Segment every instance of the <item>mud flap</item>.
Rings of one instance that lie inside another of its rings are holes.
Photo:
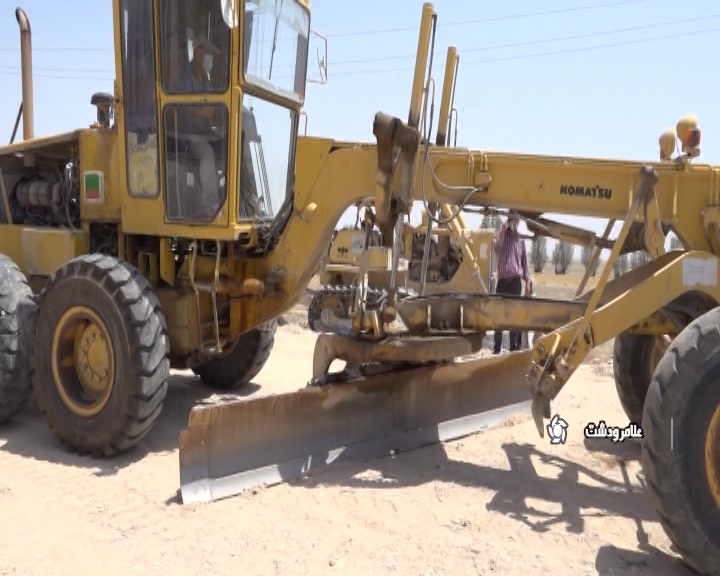
[[[312,470],[337,462],[369,459],[465,436],[502,423],[507,417],[530,409],[531,391],[525,379],[531,352],[522,351],[486,358],[435,366],[417,367],[322,387],[308,387],[294,392],[211,406],[197,406],[191,411],[187,429],[181,432],[179,446],[181,495],[183,503],[216,500],[232,496],[259,485],[271,485],[302,477]]]

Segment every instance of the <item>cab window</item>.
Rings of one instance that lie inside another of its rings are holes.
[[[134,197],[153,198],[159,194],[160,188],[158,174],[158,139],[155,60],[154,55],[154,25],[152,4],[141,0],[122,0],[120,6],[122,21],[122,68],[127,168],[127,184],[129,194]]]
[[[160,0],[159,4],[161,36],[161,70],[163,90],[170,94],[223,93],[227,90],[229,84],[230,58],[230,41],[231,35],[222,13],[221,4],[218,0]]]

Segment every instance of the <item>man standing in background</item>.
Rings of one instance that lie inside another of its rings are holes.
[[[510,210],[506,222],[502,224],[494,242],[494,250],[497,257],[497,283],[495,293],[500,294],[515,295],[519,296],[523,294],[523,286],[527,296],[530,292],[530,288],[525,241],[518,233],[519,213],[514,210]],[[509,335],[511,352],[520,350],[521,345],[522,331],[510,330]],[[496,330],[494,336],[494,355],[501,352],[503,331]]]

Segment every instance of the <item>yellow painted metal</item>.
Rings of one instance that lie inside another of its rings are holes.
[[[0,156],[9,156],[17,154],[41,151],[61,158],[72,156],[72,149],[77,147],[77,143],[80,137],[82,130],[76,130],[74,131],[52,135],[47,135],[0,146]]]
[[[102,193],[99,198],[88,198],[85,189],[84,177],[80,179],[80,205],[84,221],[119,222],[122,217],[121,212],[125,195],[122,184],[125,172],[124,154],[120,148],[116,130],[99,128],[80,132],[78,142],[81,153],[80,164],[82,172],[91,171],[99,172],[102,176]]]
[[[67,408],[77,415],[86,418],[94,417],[101,412],[108,402],[115,384],[115,355],[111,338],[105,323],[91,308],[84,306],[74,306],[65,312],[55,328],[53,338],[51,353],[51,364],[54,383],[60,397]]]
[[[169,285],[173,285],[176,275],[176,263],[174,255],[171,250],[169,238],[161,238],[159,246],[160,255],[159,268],[159,278]]]
[[[513,357],[532,362],[539,389],[553,398],[589,349],[624,330],[638,329],[661,334],[670,330],[661,310],[670,300],[689,291],[702,292],[719,301],[717,274],[696,272],[716,266],[720,225],[720,169],[692,161],[663,161],[648,164],[657,176],[652,195],[635,202],[644,163],[616,160],[503,153],[442,146],[451,112],[458,57],[455,48],[448,50],[440,111],[439,146],[423,147],[418,131],[423,104],[428,111],[432,83],[426,71],[437,19],[432,3],[423,6],[407,124],[378,113],[374,128],[376,143],[341,142],[329,138],[301,136],[296,140],[294,185],[291,209],[274,246],[263,253],[258,223],[238,219],[242,95],[250,94],[299,114],[303,103],[248,83],[242,78],[243,23],[231,31],[231,81],[223,95],[179,96],[165,93],[157,81],[157,113],[160,121],[164,105],[188,103],[224,105],[229,113],[227,183],[228,196],[217,220],[204,226],[170,222],[165,218],[163,162],[149,168],[160,173],[160,189],[150,186],[141,197],[128,195],[128,171],[164,149],[162,138],[151,141],[147,148],[126,145],[120,0],[113,0],[116,80],[114,91],[115,125],[111,128],[94,127],[0,147],[1,173],[32,174],[34,159],[58,164],[78,158],[81,172],[80,204],[82,224],[80,231],[0,225],[0,251],[14,259],[29,276],[47,276],[75,255],[89,251],[90,224],[117,224],[118,256],[138,266],[153,283],[168,321],[172,355],[175,360],[192,358],[214,337],[230,340],[276,318],[299,301],[324,252],[338,220],[350,205],[373,199],[383,232],[392,232],[407,203],[414,200],[437,206],[460,242],[465,261],[478,264],[458,277],[456,288],[446,283],[442,290],[466,291],[474,275],[486,276],[483,246],[489,252],[490,237],[467,235],[465,221],[453,206],[521,210],[528,218],[550,213],[626,220],[621,239],[630,238],[632,224],[645,224],[641,242],[655,260],[621,279],[609,280],[609,269],[624,247],[617,243],[596,287],[570,304],[536,302],[523,308],[498,305],[494,311],[478,306],[470,317],[457,320],[461,328],[471,317],[478,327],[502,323],[501,310],[506,312],[505,322],[546,326],[558,318],[572,319],[537,341],[531,354]],[[411,374],[413,394],[422,395],[420,386],[432,380],[441,389],[439,374],[454,381],[469,394],[472,390],[466,379],[480,375],[466,367],[417,370]],[[197,253],[176,264],[170,239],[207,240],[227,256]],[[663,255],[661,224],[672,229],[682,241],[686,251]],[[207,287],[230,308],[226,327],[211,323],[217,310],[207,289],[196,296],[192,288]],[[102,178],[101,195],[88,198],[82,176],[87,170]],[[388,246],[371,251],[370,268],[387,267]],[[302,393],[322,408],[323,392]],[[207,413],[192,417],[198,424],[213,424]],[[362,320],[361,326],[382,324],[375,315]],[[88,334],[98,339],[105,335],[101,326]],[[502,360],[493,360],[497,375],[502,374]],[[405,155],[394,165],[393,153],[399,149]],[[397,375],[384,376],[384,385],[397,381]],[[85,384],[97,381],[81,370]],[[74,406],[88,415],[95,408]],[[155,42],[160,45],[160,29],[155,27]],[[552,373],[536,374],[552,364]],[[136,234],[149,242],[133,243]],[[568,228],[560,233],[577,239]],[[94,357],[90,344],[83,354]],[[160,56],[155,53],[156,68],[160,70]],[[420,320],[432,325],[430,314]],[[245,249],[258,249],[249,258]]]
[[[181,293],[171,288],[158,288],[156,292],[167,321],[171,352],[174,357],[182,357],[190,354],[199,349],[200,344],[197,337],[198,327],[194,296],[191,292]],[[209,307],[205,307],[202,311],[204,318],[209,316]],[[204,297],[201,302],[205,301]]]
[[[222,259],[220,273],[228,298],[239,298],[248,279],[264,286],[262,297],[232,303],[232,332],[244,332],[285,312],[299,300],[323,252],[335,224],[347,207],[372,195],[375,189],[378,146],[370,143],[341,142],[326,138],[302,136],[297,139],[294,210],[274,250],[265,256],[246,259],[239,255],[231,264]],[[467,205],[518,208],[531,212],[549,212],[624,219],[637,184],[639,163],[621,161],[537,156],[474,151],[436,146],[428,150],[426,161],[421,150],[414,159],[411,196],[446,206],[467,200]],[[43,137],[0,148],[0,155],[33,150],[70,157],[74,148],[79,147],[81,166],[104,173],[104,201],[96,204],[80,199],[85,221],[120,220],[124,237],[134,233],[162,238],[159,277],[169,284],[181,283],[189,277],[188,263],[176,268],[168,250],[168,238],[175,237],[229,241],[244,235],[253,245],[257,224],[236,222],[236,199],[231,192],[225,216],[213,225],[201,226],[165,223],[162,195],[152,198],[133,198],[125,193],[127,186],[124,130],[93,128],[50,137]],[[672,226],[688,248],[707,250],[710,246],[700,217],[707,203],[718,194],[717,171],[711,166],[695,163],[681,167],[665,162],[653,164],[660,176],[656,191],[658,219]],[[411,101],[414,116],[421,108],[426,66],[435,13],[431,4],[424,5],[418,44],[419,49]],[[230,142],[236,142],[241,128],[237,102],[244,91],[252,91],[236,76],[225,94],[202,97],[203,103],[220,102],[230,108]],[[124,124],[121,53],[120,14],[117,0],[114,5],[116,84],[115,118],[117,127]],[[214,257],[197,256],[196,280],[210,282],[215,274]],[[229,151],[228,190],[237,189],[237,150]],[[23,264],[24,254],[12,247],[16,233],[10,232],[1,249]],[[241,41],[239,28],[232,33],[233,71],[239,68]],[[193,102],[193,97],[160,94],[158,111],[169,102]],[[440,113],[444,115],[448,105],[450,70],[447,66]],[[582,188],[583,194],[562,194],[569,186]],[[137,256],[126,252],[127,242],[121,242],[121,253],[132,261]],[[450,225],[456,230],[465,228],[460,215]],[[448,50],[448,62],[457,64],[457,52]],[[477,193],[467,197],[467,189],[478,185]],[[277,103],[279,96],[257,93]]]
[[[711,417],[706,434],[704,451],[705,465],[708,486],[716,504],[720,509],[720,406],[718,406]]]
[[[414,77],[412,86],[408,124],[416,128],[419,127],[423,92],[425,87],[426,66],[427,68],[431,41],[431,36],[436,17],[433,4],[425,2],[423,6],[418,43],[417,47],[415,69]]]
[[[606,303],[577,319],[540,338],[535,344],[530,375],[531,381],[537,382],[537,389],[548,399],[554,398],[590,351],[595,347],[605,342],[662,309],[679,296],[690,291],[706,294],[716,303],[720,303],[720,269],[717,256],[701,251],[673,251],[655,259],[652,263],[632,271],[632,289],[624,291],[616,290],[617,296],[610,300],[605,294]],[[551,373],[546,372],[546,363],[548,356],[555,360],[555,371]],[[576,337],[582,325],[588,326],[580,338]]]
[[[324,299],[318,309],[318,313],[321,314],[323,310],[327,309],[332,311],[336,316],[342,317],[344,314],[344,307],[342,301],[336,296],[332,295]]]
[[[52,229],[42,228],[17,227],[19,231],[19,244],[22,248],[22,257],[16,261],[21,263],[21,269],[28,275],[50,276],[67,262],[76,256],[88,253],[89,249],[89,238],[87,230]]]
[[[461,222],[454,218],[449,225],[450,229],[434,227],[432,232],[440,241],[449,243],[449,249],[458,252],[460,263],[457,269],[449,278],[429,278],[426,287],[426,294],[445,293],[486,293],[489,286],[495,230],[472,230],[461,228]],[[359,229],[344,229],[338,231],[329,249],[327,258],[322,262],[319,273],[320,283],[324,285],[349,285],[355,282],[360,271],[358,256],[362,251],[365,239],[365,232]],[[369,266],[367,270],[370,286],[383,288],[389,286],[389,267],[391,260],[391,250],[384,247],[373,246],[368,248]],[[413,237],[417,234],[425,235],[427,215],[423,210],[421,224],[417,226],[404,225],[402,233],[404,238],[404,252],[401,256],[409,263],[419,264],[418,258],[413,256]],[[419,279],[411,279],[406,266],[398,272],[400,285],[420,293]],[[450,215],[451,207],[442,205],[443,215],[446,219]]]
[[[436,140],[437,146],[445,146],[450,117],[453,95],[455,88],[455,82],[459,58],[455,47],[452,46],[447,49],[445,71],[441,101],[438,117],[438,126]]]
[[[22,269],[24,269],[24,258],[22,242],[22,232],[25,227],[21,225],[0,225],[0,252],[12,259]]]
[[[522,378],[530,352],[518,352],[502,356],[407,369],[324,387],[307,387],[291,393],[262,396],[249,401],[238,401],[210,407],[196,407],[191,411],[187,429],[181,432],[179,445],[181,495],[183,503],[214,500],[240,493],[246,488],[263,484],[270,485],[297,477],[333,462],[355,460],[438,442],[489,426],[501,424],[507,417],[528,408],[529,391]],[[467,349],[456,344],[450,347],[462,353]],[[404,346],[399,346],[396,354],[388,353],[389,357],[401,355]],[[433,349],[430,341],[420,348]],[[412,353],[414,347],[406,345],[405,350]]]

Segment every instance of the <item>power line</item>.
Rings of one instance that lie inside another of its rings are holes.
[[[37,73],[33,72],[33,77],[38,78],[64,80],[91,80],[101,82],[114,82],[114,78],[110,77],[97,77],[91,76],[69,75],[57,75],[42,73]],[[20,72],[15,71],[13,72],[0,70],[0,76],[6,76],[19,77]]]
[[[643,25],[566,36],[518,42],[491,45],[467,49],[459,50],[461,56],[468,54],[510,48],[528,47],[537,45],[592,38],[652,29],[667,26],[672,26],[720,18],[720,13],[684,19],[667,21]],[[334,67],[339,65],[358,64],[399,60],[414,60],[416,55],[406,55],[404,56],[376,57],[371,58],[331,61],[330,64]]]
[[[720,27],[713,27],[679,33],[601,44],[525,54],[506,56],[465,61],[464,66],[535,58],[582,52],[586,52],[633,45],[664,41],[679,38],[720,32]],[[74,72],[89,72],[89,70],[75,69],[58,69],[49,68],[40,70],[36,75],[34,71],[34,76],[47,78],[64,79],[76,79],[106,81],[113,81],[115,78],[105,77],[56,75],[47,73]],[[397,68],[359,71],[355,70],[333,72],[332,77],[408,72],[410,67]],[[0,75],[9,76],[15,76],[19,75],[19,69],[0,68]],[[102,73],[111,73],[105,70],[96,70]],[[441,65],[437,60],[435,65]]]
[[[485,59],[464,61],[464,66],[528,59],[581,52],[585,52],[638,44],[655,42],[690,36],[707,34],[720,31],[720,27],[710,28],[674,34],[631,40],[620,42],[601,44],[590,46],[584,46],[560,50],[541,52],[537,52],[526,54]],[[404,72],[411,69],[406,67],[404,68],[399,68],[376,70],[354,71],[342,71],[333,73],[331,77],[376,74],[384,74]],[[436,61],[435,65],[442,64]]]
[[[52,48],[40,47],[32,47],[33,52],[113,52],[115,48],[101,47],[80,47],[76,48],[64,47],[56,47]],[[0,47],[0,52],[19,52],[21,48]]]
[[[532,12],[527,12],[501,16],[487,17],[483,18],[450,22],[438,24],[438,27],[456,27],[470,25],[523,19],[568,13],[601,9],[605,8],[620,7],[648,2],[650,0],[616,0],[616,1],[582,5],[573,7],[552,9]],[[417,26],[412,26],[398,27],[375,30],[353,31],[329,34],[326,34],[327,37],[351,37],[386,34],[397,32],[417,31]]]
[[[114,72],[106,68],[100,69],[78,68],[54,68],[33,67],[33,76],[36,72],[43,73],[54,72],[63,73],[79,73],[84,74],[88,73],[93,74],[97,73],[102,74],[114,74]],[[21,72],[21,66],[0,66],[0,70],[8,72],[14,71],[15,72]]]
[[[444,23],[437,25],[444,27],[455,27],[478,24],[516,20],[560,14],[594,10],[646,3],[650,0],[614,0],[616,1],[583,5],[565,8],[560,8],[498,16]],[[326,37],[340,38],[378,35],[399,32],[418,31],[418,26],[399,27],[371,30],[363,30],[326,34]],[[102,47],[81,47],[75,48],[64,47],[33,48],[34,52],[112,52],[114,48]],[[20,48],[14,47],[0,47],[0,52],[18,52]]]
[[[483,46],[460,51],[462,58],[467,54],[512,48],[529,47],[538,45],[615,35],[663,27],[716,19],[720,18],[720,13],[690,18],[673,20],[636,26],[620,28],[566,36]],[[414,61],[416,55],[404,55],[406,56],[379,57],[333,61],[332,67],[354,64],[361,64],[402,60]],[[79,73],[84,74],[89,73],[114,74],[107,69],[69,68],[41,68],[33,68],[36,72]],[[0,69],[8,72],[21,70],[19,66],[4,66]],[[502,56],[499,61],[518,58],[515,56]],[[564,53],[564,51],[553,51],[547,54]],[[346,74],[357,71],[343,71]],[[497,61],[496,59],[480,61]],[[666,39],[666,35],[659,38]],[[631,44],[637,40],[630,40]],[[520,55],[521,59],[527,55]],[[365,73],[363,70],[356,73]],[[641,39],[644,43],[647,39]],[[601,46],[613,46],[614,44]]]

